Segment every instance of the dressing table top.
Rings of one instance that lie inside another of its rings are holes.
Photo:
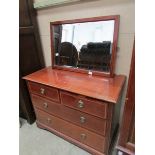
[[[25,79],[29,81],[35,82],[60,89],[63,90],[78,94],[83,95],[97,99],[114,103],[117,103],[118,100],[123,86],[125,81],[125,76],[123,75],[115,75],[114,78],[108,78],[99,76],[91,75],[80,73],[68,71],[60,70],[56,69],[52,69],[52,67],[48,67],[43,69],[24,77],[24,79]]]

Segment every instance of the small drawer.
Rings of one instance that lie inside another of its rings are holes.
[[[57,131],[62,133],[72,138],[77,140],[78,141],[95,149],[101,152],[104,152],[105,148],[105,137],[101,136],[90,131],[82,128],[70,123],[63,120],[47,113],[37,109],[35,109],[36,114],[37,118],[37,122],[38,121],[46,126],[50,127],[49,128],[57,130]]]
[[[59,102],[59,94],[57,89],[50,87],[37,83],[32,82],[28,82],[29,89],[31,93],[34,93],[42,96],[57,102]]]
[[[54,102],[48,99],[42,97],[35,94],[31,94],[31,96],[32,102],[34,106],[47,112],[53,114],[57,114],[57,115],[62,113],[62,105],[56,102]]]
[[[86,97],[77,95],[75,94],[65,92],[61,91],[60,94],[61,100],[63,104],[69,107],[85,112],[98,117],[105,119],[107,118],[107,103],[103,102],[93,99],[87,99]]]
[[[63,119],[75,124],[79,126],[83,127],[92,131],[96,133],[100,134],[104,136],[106,132],[106,123],[107,121],[97,117],[81,112],[67,107],[60,104],[55,103],[43,98],[33,94],[31,96],[33,105],[49,113],[57,116],[62,118]]]

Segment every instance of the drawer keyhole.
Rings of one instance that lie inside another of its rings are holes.
[[[42,88],[40,89],[40,93],[44,95],[45,94],[45,90],[46,89]]]
[[[86,118],[82,116],[81,118],[80,116],[80,121],[81,123],[85,123],[86,119]]]
[[[78,108],[84,108],[84,102],[81,100],[79,100],[78,103]]]
[[[44,108],[48,108],[48,105],[45,101],[44,106]]]
[[[84,140],[86,139],[86,134],[81,134],[81,139]]]

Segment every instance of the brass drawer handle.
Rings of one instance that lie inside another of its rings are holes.
[[[48,108],[48,105],[45,101],[44,106],[44,108]]]
[[[47,123],[51,123],[51,119],[49,118],[47,118]]]
[[[81,134],[81,139],[84,140],[86,139],[86,134]]]
[[[83,108],[84,106],[84,102],[81,100],[79,100],[78,103],[78,108]]]
[[[80,121],[81,123],[85,123],[86,119],[86,118],[82,116],[81,118],[80,116]]]
[[[46,89],[42,88],[40,89],[40,93],[44,95],[45,94],[45,90]]]

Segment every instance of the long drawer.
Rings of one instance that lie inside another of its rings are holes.
[[[104,152],[105,148],[105,137],[101,136],[90,131],[72,124],[61,119],[36,108],[35,109],[36,114],[37,118],[37,119],[40,123],[44,124],[49,127],[54,129],[70,137],[75,139],[80,142],[93,148],[101,152]]]
[[[83,96],[80,96],[72,93],[68,93],[63,91],[60,91],[60,96],[61,100],[64,105],[75,109],[80,111],[85,112],[98,117],[105,119],[107,118],[107,103],[99,101],[92,99],[88,99]]]
[[[58,89],[57,89],[50,87],[37,83],[32,82],[28,82],[29,89],[31,93],[34,93],[40,95],[56,102],[59,102],[59,96]]]
[[[31,94],[32,101],[34,106],[39,108],[49,113],[57,116],[61,118],[71,122],[77,125],[85,128],[92,131],[102,135],[105,135],[106,131],[106,120],[104,120],[100,118],[84,113],[67,107],[62,105],[63,104],[59,104],[46,99],[33,94]]]

